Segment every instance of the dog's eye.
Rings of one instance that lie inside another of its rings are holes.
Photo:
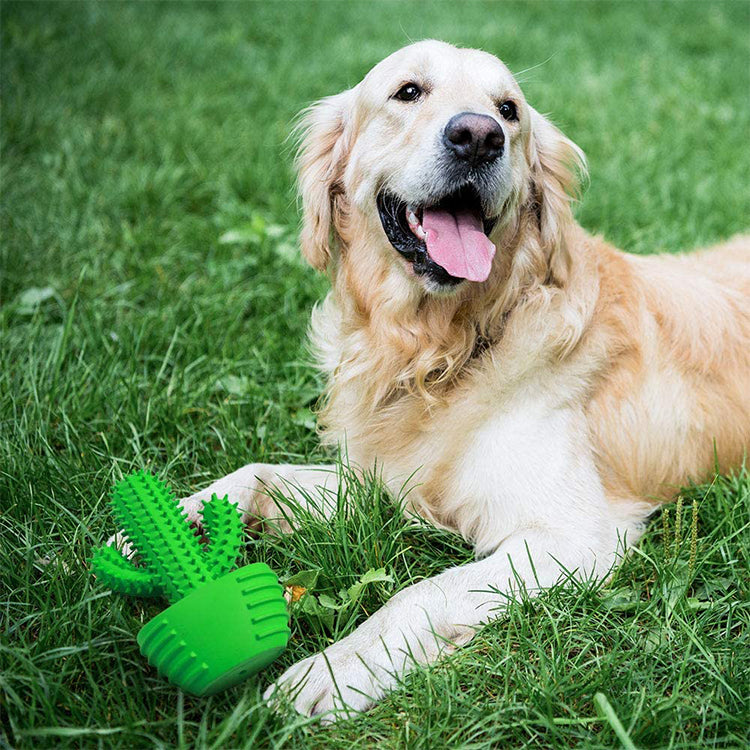
[[[413,83],[407,83],[400,88],[393,96],[394,99],[407,102],[417,100],[422,93],[422,89],[417,85]]]
[[[517,114],[517,109],[515,103],[509,100],[502,103],[499,107],[499,112],[503,118],[509,121],[514,121],[518,119]]]

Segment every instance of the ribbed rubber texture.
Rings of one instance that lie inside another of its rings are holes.
[[[186,691],[199,696],[209,695],[236,684],[265,667],[283,651],[289,639],[288,614],[282,588],[272,570],[264,563],[256,563],[241,568],[205,585],[171,606],[141,629],[137,639],[143,654],[158,671],[171,682]]]
[[[204,504],[202,516],[203,533],[208,537],[209,542],[204,552],[204,557],[212,578],[218,578],[231,570],[236,562],[243,536],[243,524],[237,509],[237,505],[230,502],[227,496],[220,498],[213,494],[211,500]]]
[[[146,472],[140,471],[126,477],[115,485],[112,495],[112,505],[115,516],[131,542],[148,566],[158,574],[164,592],[170,602],[176,602],[211,579],[208,567],[203,557],[200,544],[169,488],[154,476]]]
[[[115,547],[106,546],[94,550],[91,560],[91,569],[101,583],[115,591],[134,596],[156,596],[162,594],[162,586],[160,577],[150,568],[135,567],[131,561],[123,557]]]

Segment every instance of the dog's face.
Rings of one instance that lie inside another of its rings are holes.
[[[497,58],[481,51],[457,48],[441,42],[427,41],[408,46],[380,62],[357,87],[316,104],[307,114],[300,158],[300,183],[304,204],[303,251],[313,264],[322,268],[329,261],[331,229],[350,254],[366,243],[368,255],[375,244],[379,253],[427,292],[448,292],[464,282],[483,282],[491,275],[499,231],[516,218],[522,204],[531,198],[541,221],[545,150],[549,159],[567,159],[561,149],[578,150],[529,106],[511,73]],[[342,224],[354,230],[360,236],[347,236]]]

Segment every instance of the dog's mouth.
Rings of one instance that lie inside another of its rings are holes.
[[[454,285],[466,280],[481,282],[488,278],[496,248],[488,237],[496,223],[498,217],[487,217],[483,211],[481,198],[475,187],[467,184],[441,198],[437,202],[423,205],[413,205],[384,190],[377,197],[377,204],[383,229],[394,248],[412,263],[415,273],[428,276],[442,285]]]

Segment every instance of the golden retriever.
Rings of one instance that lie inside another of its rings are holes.
[[[334,716],[337,710],[363,710],[386,693],[415,662],[427,664],[469,640],[479,627],[497,614],[500,598],[489,590],[512,592],[521,580],[531,591],[554,584],[565,572],[605,577],[625,548],[636,541],[650,512],[690,480],[703,480],[714,472],[716,454],[722,471],[740,464],[750,440],[750,237],[740,237],[713,249],[680,256],[631,257],[584,231],[574,220],[570,205],[586,165],[581,150],[527,103],[511,72],[492,54],[425,40],[398,51],[373,68],[358,86],[314,104],[304,115],[298,167],[303,210],[302,252],[312,266],[330,271],[333,289],[312,315],[312,340],[328,384],[321,422],[326,443],[345,445],[353,467],[381,467],[385,482],[397,492],[411,476],[410,509],[474,542],[478,560],[403,589],[348,637],[290,668],[266,694],[272,699],[281,689],[301,714]],[[330,486],[337,478],[333,467],[249,465],[182,501],[194,519],[213,492],[238,500],[249,519],[280,515],[263,488],[275,484],[304,503],[306,489]]]

